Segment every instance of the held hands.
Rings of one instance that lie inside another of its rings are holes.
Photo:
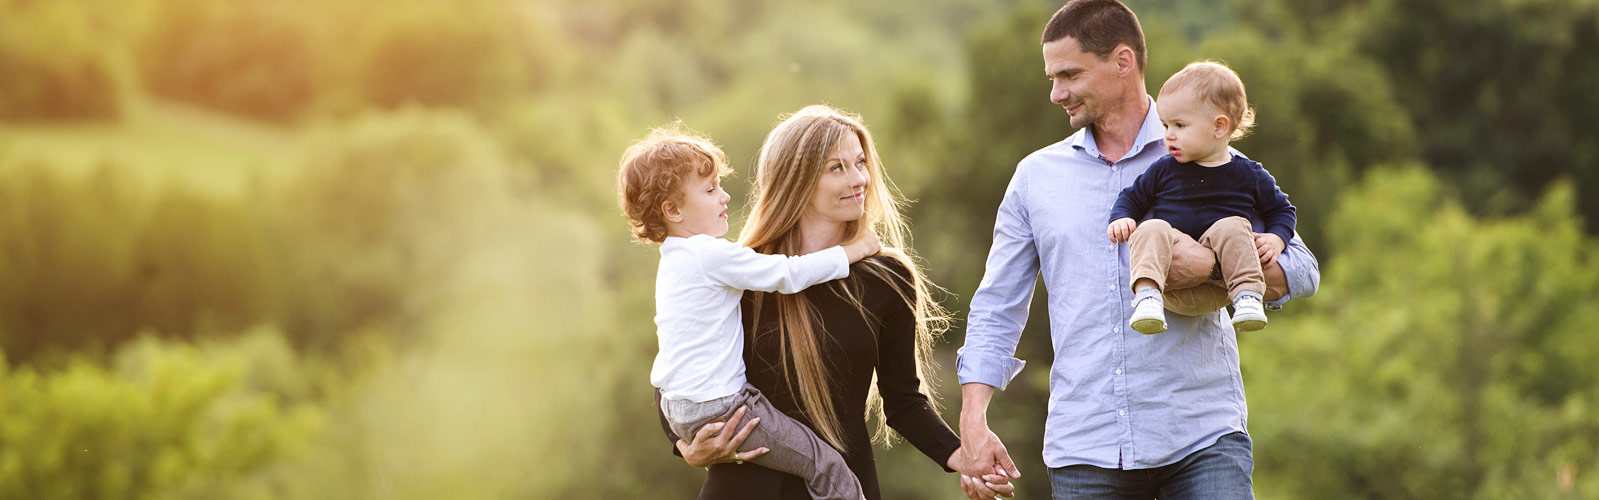
[[[1019,478],[1020,474],[997,435],[990,430],[985,422],[968,423],[962,420],[962,445],[949,460],[949,466],[962,474],[962,490],[970,500],[992,500],[999,496],[1010,498],[1014,496],[1014,485],[1009,484],[1011,479]]]
[[[876,231],[868,227],[859,233],[854,241],[844,246],[850,263],[854,263],[868,256],[877,254],[881,249],[880,241]]]
[[[1286,248],[1286,244],[1280,236],[1270,233],[1253,233],[1254,237],[1254,242],[1262,265],[1269,264],[1275,262],[1276,258]]]
[[[747,408],[741,406],[725,422],[706,424],[695,434],[693,443],[678,439],[676,446],[686,462],[695,467],[707,467],[717,463],[740,462],[758,457],[767,453],[769,449],[764,447],[739,453],[736,449],[744,442],[760,420],[758,417],[751,419],[745,426],[739,427]],[[723,431],[729,428],[737,428],[739,432],[731,434]]]
[[[949,468],[954,469],[961,474],[961,486],[964,494],[971,500],[993,500],[1000,496],[1013,499],[1015,487],[1010,482],[1012,478],[1000,467],[996,465],[992,470],[987,470],[981,475],[975,477],[967,474],[966,470],[974,468],[969,466],[963,447],[955,451],[950,457],[947,464]]]
[[[1132,233],[1136,228],[1137,222],[1130,218],[1121,218],[1111,222],[1107,230],[1107,235],[1111,242],[1116,243],[1122,243],[1128,241]]]

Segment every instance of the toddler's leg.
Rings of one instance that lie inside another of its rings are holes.
[[[1172,256],[1172,248],[1177,243],[1176,230],[1168,223],[1160,219],[1150,219],[1139,224],[1129,239],[1130,269],[1130,285],[1134,292],[1138,291],[1137,286],[1141,280],[1148,280],[1159,290],[1163,291]]]
[[[759,417],[761,421],[750,434],[741,448],[748,449],[767,447],[769,452],[750,461],[756,464],[803,478],[812,497],[816,499],[861,500],[864,496],[860,483],[839,452],[804,425],[788,417],[769,403],[765,396],[747,383],[741,394],[748,409],[745,418]]]
[[[1233,322],[1236,329],[1246,331],[1257,330],[1265,326],[1266,320],[1260,301],[1265,290],[1264,278],[1249,221],[1242,217],[1233,216],[1219,220],[1213,224],[1199,240],[1200,244],[1212,249],[1217,253],[1225,286],[1235,306]]]
[[[1249,220],[1235,216],[1218,220],[1200,237],[1199,244],[1216,251],[1224,283],[1228,290],[1229,297],[1236,301],[1240,292],[1253,292],[1258,298],[1266,290]]]
[[[1167,329],[1164,312],[1164,301],[1161,292],[1164,288],[1172,257],[1172,249],[1179,240],[1180,233],[1164,220],[1151,219],[1141,223],[1129,238],[1130,270],[1130,285],[1136,293],[1133,302],[1134,310],[1129,320],[1129,327],[1141,333],[1152,334],[1163,332]]]

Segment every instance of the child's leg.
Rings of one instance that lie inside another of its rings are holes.
[[[760,417],[760,421],[741,447],[747,450],[765,446],[771,451],[750,461],[768,468],[798,476],[805,480],[810,495],[816,499],[861,500],[864,496],[860,483],[839,452],[804,425],[773,407],[764,395],[747,383],[741,393],[742,405],[748,408],[745,418]]]
[[[1180,233],[1164,220],[1150,219],[1140,224],[1129,238],[1130,270],[1130,285],[1135,293],[1133,301],[1133,310],[1128,323],[1130,328],[1143,334],[1154,334],[1164,332],[1167,328],[1164,312],[1164,302],[1162,294],[1172,258],[1172,249],[1180,239]]]
[[[1172,249],[1177,242],[1176,230],[1165,221],[1158,219],[1150,219],[1139,224],[1129,239],[1130,269],[1130,286],[1136,294],[1143,285],[1151,285],[1163,291],[1172,256]]]
[[[1251,293],[1257,298],[1261,297],[1266,290],[1249,220],[1242,217],[1233,216],[1218,220],[1199,239],[1200,244],[1215,251],[1218,257],[1224,284],[1228,291],[1229,298],[1236,301],[1241,293]]]
[[[1234,329],[1241,332],[1258,330],[1264,327],[1268,321],[1262,306],[1262,298],[1265,288],[1262,272],[1249,222],[1241,217],[1228,217],[1214,223],[1200,239],[1200,243],[1216,251],[1221,267],[1224,282],[1233,301],[1234,310],[1231,319]]]
[[[1212,313],[1228,305],[1230,301],[1225,290],[1209,283],[1182,289],[1166,289],[1164,282],[1169,270],[1172,249],[1187,236],[1163,221],[1152,219],[1139,226],[1138,231],[1149,230],[1141,236],[1135,231],[1130,247],[1131,272],[1134,292],[1138,291],[1140,280],[1155,280],[1160,283],[1159,288],[1163,293],[1163,308],[1182,315],[1197,316]],[[1148,248],[1164,249],[1164,255],[1142,258],[1149,259],[1141,264],[1141,254],[1159,252]]]

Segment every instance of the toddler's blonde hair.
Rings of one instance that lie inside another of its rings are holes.
[[[1237,140],[1246,136],[1252,129],[1255,124],[1255,112],[1248,102],[1244,85],[1239,76],[1223,62],[1212,60],[1200,60],[1189,64],[1166,81],[1159,92],[1161,97],[1185,90],[1192,90],[1201,101],[1212,106],[1223,114],[1228,117],[1231,129],[1230,140]]]

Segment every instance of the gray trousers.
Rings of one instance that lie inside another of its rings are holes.
[[[704,402],[662,399],[661,406],[673,432],[688,441],[706,424],[726,420],[741,406],[748,406],[741,426],[756,416],[762,419],[740,447],[745,450],[767,447],[770,451],[748,462],[803,478],[812,497],[816,499],[843,500],[862,500],[864,496],[858,480],[838,452],[807,427],[773,407],[762,393],[748,383],[741,390],[733,395]],[[738,429],[725,429],[721,432],[736,432]]]

